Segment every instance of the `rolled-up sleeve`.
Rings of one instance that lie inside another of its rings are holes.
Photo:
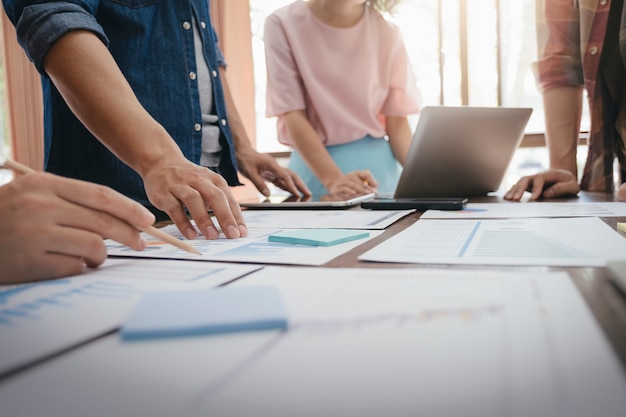
[[[92,32],[101,39],[104,44],[108,46],[109,41],[103,29],[94,16],[98,6],[98,1],[61,2],[55,1],[45,2],[10,0],[4,0],[3,3],[8,16],[16,28],[18,41],[39,72],[44,75],[43,62],[52,45],[61,37],[70,31],[79,30],[86,30]]]
[[[533,64],[533,68],[538,87],[541,92],[555,87],[570,86],[580,86],[584,85],[582,56],[580,51],[581,46],[578,10],[573,7],[571,0],[537,0],[537,28],[538,58]]]

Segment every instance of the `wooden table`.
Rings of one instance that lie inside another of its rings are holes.
[[[559,271],[566,271],[571,277],[616,351],[626,373],[626,295],[609,280],[605,268],[581,267],[558,268],[558,267],[517,266],[508,268],[518,271],[536,272]],[[401,268],[445,268],[468,269],[476,266],[458,265],[403,264],[393,263],[378,263],[366,262],[358,260],[358,256],[408,227],[418,220],[423,212],[417,212],[402,219],[386,229],[382,235],[369,241],[364,244],[324,265],[326,267]],[[549,201],[565,201],[598,202],[617,201],[612,194],[602,193],[581,192],[577,198],[554,200]],[[501,202],[501,198],[489,196],[469,199],[471,203]],[[626,217],[601,218],[606,223],[616,230],[618,222],[626,222]],[[484,269],[502,269],[502,266],[480,266]]]

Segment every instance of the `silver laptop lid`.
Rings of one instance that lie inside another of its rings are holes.
[[[523,137],[525,127],[532,112],[532,108],[478,107],[460,107],[432,106],[422,109],[395,194],[395,198],[470,196],[484,195],[498,189],[514,154]]]

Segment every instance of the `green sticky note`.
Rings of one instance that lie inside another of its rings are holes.
[[[301,229],[297,230],[287,230],[273,234],[268,237],[268,241],[282,243],[307,245],[318,246],[330,246],[367,237],[369,236],[369,232],[359,230],[337,229]]]

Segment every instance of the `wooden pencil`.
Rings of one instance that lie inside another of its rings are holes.
[[[149,226],[144,228],[139,228],[139,230],[148,234],[149,235],[161,240],[178,248],[193,254],[201,255],[201,253],[192,246],[160,230],[152,226]],[[0,160],[0,165],[1,165],[18,173],[25,174],[33,173],[36,171],[28,167],[10,159]]]

